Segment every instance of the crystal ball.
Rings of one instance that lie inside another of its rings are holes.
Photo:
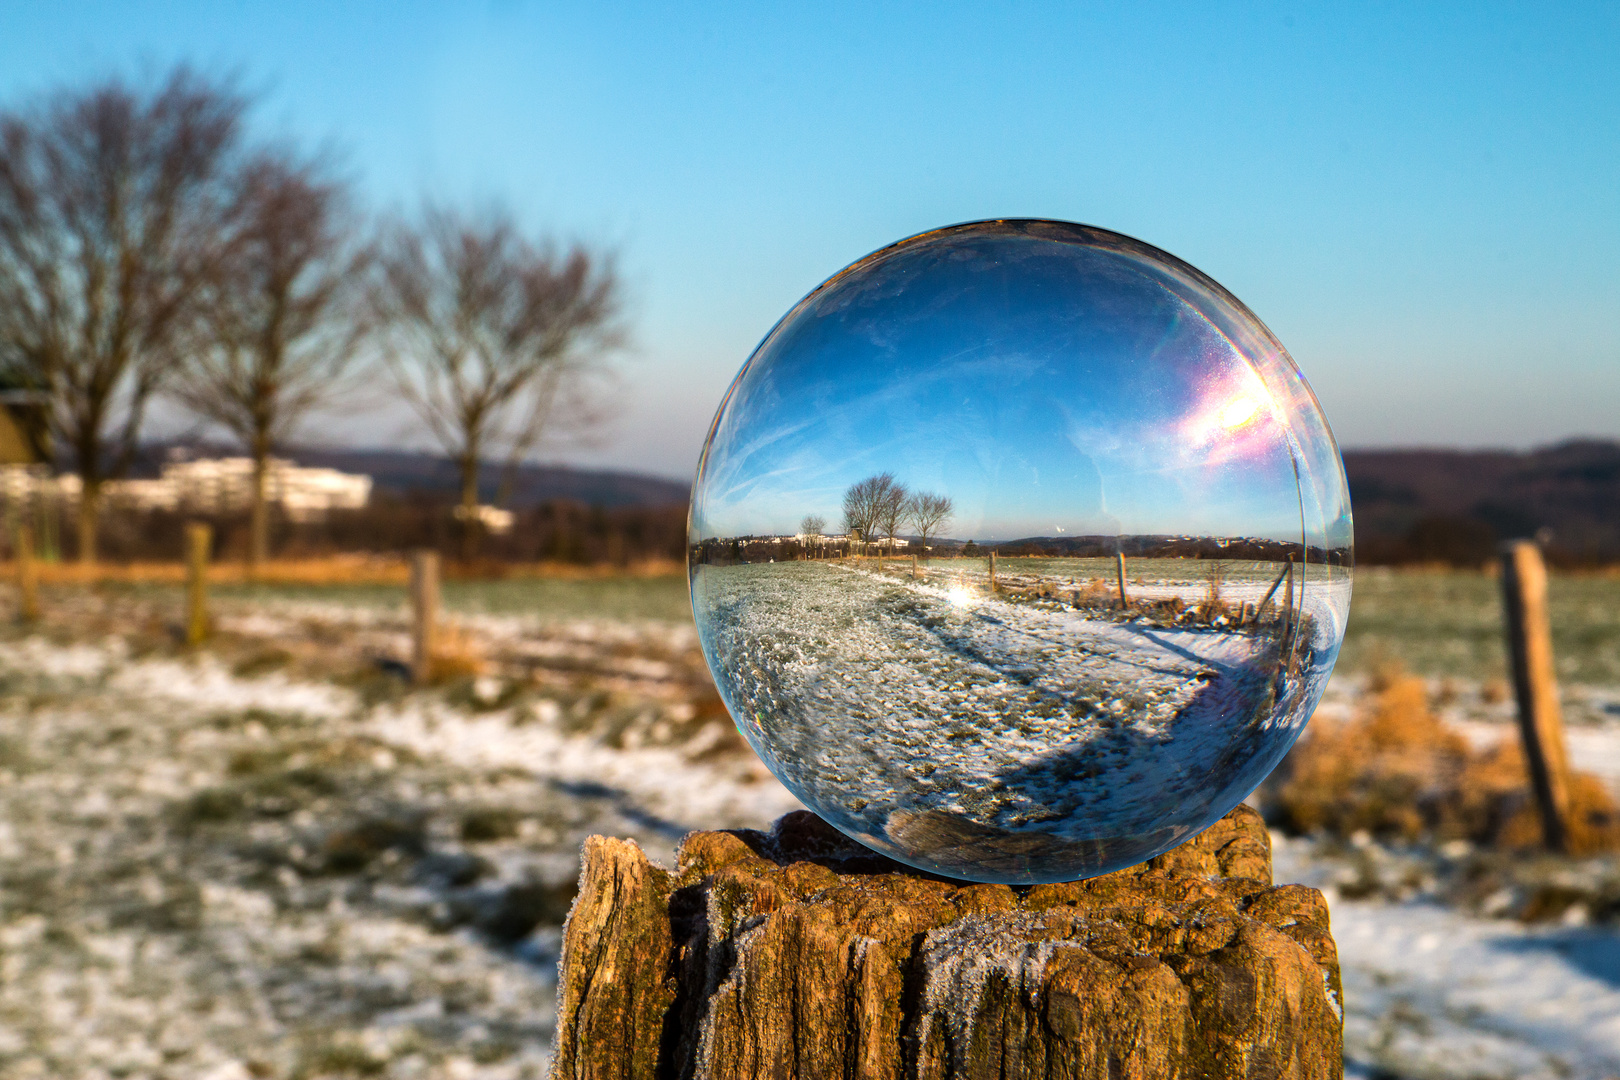
[[[1091,877],[1153,858],[1209,826],[1253,791],[1297,739],[1324,690],[1344,633],[1351,589],[1352,517],[1341,457],[1319,404],[1283,345],[1234,295],[1188,264],[1147,244],[1100,228],[1049,220],[991,220],[925,232],[864,257],[821,284],[780,319],[740,370],[715,415],[695,478],[689,520],[689,589],[702,649],[736,725],[767,766],[804,805],[866,846],[920,870],[977,882],[1038,883]]]

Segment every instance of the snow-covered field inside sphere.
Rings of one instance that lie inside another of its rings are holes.
[[[1075,605],[1075,588],[1021,584],[1030,574],[998,577],[1019,597],[989,592],[985,565],[942,563],[911,576],[872,560],[695,567],[694,608],[723,692],[755,746],[799,798],[888,854],[947,873],[1055,880],[1135,862],[1180,840],[1247,794],[1287,749],[1325,683],[1340,617],[1325,589],[1305,591],[1304,616],[1239,624],[1237,614],[1186,620]],[[1137,597],[1196,597],[1204,583],[1157,580],[1134,586]],[[1264,598],[1263,574],[1243,586],[1240,600]]]

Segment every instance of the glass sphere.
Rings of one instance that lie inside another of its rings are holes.
[[[1320,699],[1341,642],[1350,602],[1352,527],[1343,463],[1318,402],[1281,344],[1241,302],[1204,274],[1161,250],[1107,230],[1043,219],[964,223],[913,237],[865,257],[827,280],[786,314],[748,359],[721,404],[698,465],[689,518],[689,587],[703,651],[738,727],[769,768],[809,808],[863,844],[918,869],[980,882],[1035,883],[1091,877],[1146,860],[1194,836],[1245,798],[1286,754]]]

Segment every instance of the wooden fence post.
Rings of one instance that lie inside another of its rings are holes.
[[[1116,553],[1116,564],[1120,607],[1122,611],[1128,609],[1130,603],[1127,590],[1126,561],[1122,551]]]
[[[434,550],[419,550],[413,553],[411,577],[411,597],[413,616],[413,635],[412,672],[413,680],[419,685],[426,684],[430,679],[439,609],[439,554]]]
[[[212,529],[207,523],[192,523],[187,526],[187,608],[186,641],[189,646],[198,646],[208,637],[209,629],[206,589],[206,575],[212,540]]]
[[[1283,570],[1281,570],[1269,588],[1255,607],[1253,616],[1253,620],[1257,623],[1267,605],[1271,603],[1274,596],[1282,586],[1286,578],[1291,582],[1292,562],[1292,553],[1287,556],[1287,562]]]
[[[989,553],[989,591],[993,594],[997,591],[996,574],[996,553],[993,548]]]
[[[562,939],[554,1075],[558,1080],[676,1076],[713,1080],[757,1077],[925,1077],[941,1080],[1010,1076],[1198,1077],[1202,1080],[1325,1080],[1343,1075],[1342,982],[1326,904],[1318,891],[1297,884],[1273,888],[1266,828],[1258,813],[1241,805],[1204,833],[1147,864],[1111,874],[1101,890],[1086,882],[1041,885],[1033,892],[986,885],[964,888],[887,861],[802,810],[780,819],[771,831],[694,832],[683,841],[674,870],[658,867],[632,842],[599,836],[584,840],[580,888]],[[1165,933],[1165,925],[1196,927],[1196,932]],[[1211,941],[1231,943],[1210,960]]]
[[[15,523],[14,544],[18,566],[18,582],[20,595],[19,618],[28,624],[39,620],[41,612],[39,597],[37,564],[35,558],[33,529],[27,521],[20,518]]]
[[[1568,763],[1558,698],[1547,607],[1547,573],[1539,549],[1532,541],[1518,541],[1506,543],[1501,550],[1501,577],[1507,637],[1516,694],[1523,747],[1542,822],[1544,842],[1549,849],[1560,852],[1567,849],[1569,806]]]
[[[1295,618],[1295,564],[1290,553],[1285,571],[1285,587],[1284,601],[1282,607],[1282,634],[1285,640],[1293,633]]]

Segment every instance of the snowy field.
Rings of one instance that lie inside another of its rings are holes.
[[[805,803],[895,858],[954,876],[1009,875],[1028,881],[1063,880],[1078,866],[1094,873],[1136,863],[1190,836],[1254,787],[1286,750],[1324,686],[1338,614],[1327,595],[1307,594],[1304,619],[1238,626],[1233,618],[1164,620],[1077,607],[1062,598],[1015,600],[977,590],[954,562],[927,581],[883,571],[871,563],[792,562],[697,568],[692,583],[701,634],[727,670],[720,686],[754,744]],[[1180,597],[1203,584],[1154,578],[1146,587]],[[1268,566],[1249,582],[1257,602],[1277,569]]]
[[[1310,841],[1273,835],[1274,875],[1278,881],[1294,881],[1322,888],[1328,897],[1344,982],[1347,1077],[1377,1080],[1606,1080],[1620,1075],[1620,931],[1613,925],[1590,927],[1581,908],[1567,909],[1565,918],[1529,925],[1515,919],[1474,917],[1420,896],[1409,899],[1353,900],[1343,897],[1339,886],[1358,876],[1351,859],[1328,857]],[[1399,868],[1408,882],[1423,861],[1410,860]]]
[[[634,837],[664,861],[689,829],[766,822],[799,805],[747,754],[703,675],[690,623],[464,617],[455,639],[478,662],[441,688],[413,693],[389,669],[407,652],[402,612],[303,602],[221,609],[219,640],[198,656],[175,648],[168,623],[179,613],[171,601],[63,593],[48,595],[49,621],[39,634],[0,640],[0,1077],[540,1077],[549,1058],[559,926],[573,895],[579,843],[592,832]]]
[[[219,639],[195,656],[173,644],[181,600],[176,590],[47,591],[47,622],[35,632],[0,635],[0,1078],[541,1077],[549,1054],[558,926],[572,892],[578,842],[592,831],[634,837],[662,860],[689,828],[764,824],[797,804],[736,737],[707,680],[676,581],[645,586],[655,599],[638,609],[632,593],[604,585],[601,619],[593,590],[488,586],[452,596],[467,673],[431,690],[410,691],[395,673],[408,629],[397,592],[290,591],[222,599]],[[1620,1077],[1620,866],[1613,860],[1505,865],[1480,878],[1485,855],[1274,837],[1278,877],[1325,888],[1344,965],[1349,1075],[1387,1080]],[[1564,685],[1574,763],[1620,782],[1620,678]],[[1492,689],[1490,669],[1425,669],[1446,717],[1479,742],[1512,736],[1511,710]],[[1352,712],[1364,690],[1354,666],[1330,683],[1323,710]],[[1592,655],[1576,655],[1582,672],[1603,672],[1609,608],[1593,604]],[[1421,615],[1385,608],[1368,621],[1383,631]],[[1488,595],[1489,583],[1444,583]]]

